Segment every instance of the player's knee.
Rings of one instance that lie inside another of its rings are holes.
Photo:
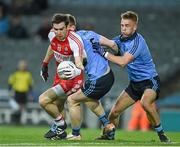
[[[46,96],[43,94],[42,93],[39,97],[39,102],[40,106],[44,108],[47,104],[48,102]]]
[[[71,97],[70,95],[67,99],[67,101],[68,107],[69,107],[73,106],[75,102]]]
[[[39,97],[39,103],[42,108],[44,105],[44,99],[42,93]]]

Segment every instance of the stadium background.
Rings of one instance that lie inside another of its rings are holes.
[[[0,36],[0,60],[1,58],[0,67],[0,124],[11,124],[12,122],[10,118],[11,110],[10,106],[7,100],[7,81],[9,74],[13,72],[16,68],[17,62],[22,58],[26,58],[29,63],[29,69],[32,73],[35,82],[34,87],[34,95],[35,99],[33,103],[29,103],[28,108],[29,106],[28,112],[25,113],[22,120],[24,124],[31,124],[35,125],[51,123],[51,119],[41,110],[37,102],[39,94],[51,86],[52,82],[53,72],[55,68],[54,63],[51,62],[50,66],[50,77],[47,83],[44,83],[39,75],[42,60],[45,54],[49,42],[37,39],[34,33],[37,30],[44,18],[49,18],[49,21],[53,14],[57,12],[73,14],[76,18],[80,29],[90,28],[101,34],[111,38],[119,34],[119,28],[120,14],[127,10],[131,10],[136,11],[139,15],[139,26],[138,31],[144,35],[148,43],[158,71],[162,81],[162,90],[160,98],[157,104],[160,111],[162,122],[166,130],[175,131],[180,131],[180,128],[176,127],[180,122],[180,65],[179,67],[180,59],[180,27],[180,18],[179,20],[180,12],[180,0],[135,0],[97,0],[48,0],[48,8],[40,12],[38,11],[31,11],[21,12],[22,21],[30,34],[30,38],[26,39],[11,39],[6,36]],[[111,107],[119,93],[126,85],[128,81],[125,71],[114,64],[110,64],[115,74],[115,83],[112,89],[106,96],[103,102],[107,112]],[[83,125],[89,127],[98,127],[98,122],[95,116],[84,107],[84,120]],[[130,109],[128,109],[121,119],[121,128],[126,128],[126,125],[129,118],[129,113]],[[7,4],[11,4],[13,0],[4,0],[3,2]],[[11,18],[14,12],[7,13],[7,17]],[[94,119],[93,123],[88,123],[90,119]]]

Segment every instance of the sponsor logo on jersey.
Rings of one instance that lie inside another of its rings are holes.
[[[65,55],[58,53],[60,52],[55,52],[54,50],[54,56],[57,62],[68,61],[70,60],[71,62],[73,57],[72,55]]]

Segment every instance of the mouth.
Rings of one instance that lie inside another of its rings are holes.
[[[59,38],[62,38],[62,35],[57,34],[56,36]]]

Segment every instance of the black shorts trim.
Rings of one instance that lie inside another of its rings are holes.
[[[114,82],[114,75],[112,71],[110,70],[111,71],[107,74],[101,77],[95,81],[93,81],[87,80],[84,85],[82,89],[82,91],[88,98],[99,99],[103,97],[111,88]]]
[[[140,100],[143,94],[146,89],[152,89],[157,93],[157,97],[156,98],[160,97],[159,96],[160,90],[160,80],[158,76],[157,76],[155,77],[154,77],[150,79],[144,80],[139,82],[135,82],[131,81],[130,82],[128,86],[125,90],[133,100],[138,101],[136,100]]]

